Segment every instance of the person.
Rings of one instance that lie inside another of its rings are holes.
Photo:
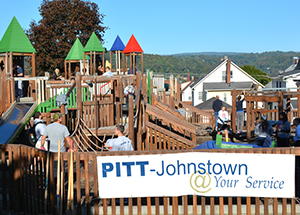
[[[57,67],[54,72],[54,80],[61,80],[62,76],[60,75],[59,74],[59,70]]]
[[[110,68],[108,65],[106,68],[106,72],[102,75],[104,76],[108,76],[106,77],[113,76],[113,74],[110,70]]]
[[[268,135],[272,135],[274,131],[272,127],[267,120],[267,115],[266,117],[265,115],[261,117],[261,119],[260,123],[256,125],[254,133],[258,136],[257,141],[257,145],[262,146],[267,136]]]
[[[135,89],[133,85],[133,84],[129,85],[124,88],[124,94],[126,98],[126,103],[127,105],[129,101],[128,96],[128,95],[132,95],[134,100],[135,98]]]
[[[212,106],[213,111],[214,109],[215,121],[215,127],[217,131],[218,125],[218,114],[221,109],[222,105],[223,107],[223,102],[220,100],[218,95],[217,94],[216,99],[213,103]]]
[[[18,98],[23,97],[22,86],[22,81],[20,80],[18,81],[16,81],[15,84],[15,97]],[[17,77],[24,77],[24,75],[22,67],[20,67],[17,63],[14,68],[14,76]]]
[[[294,139],[293,137],[294,142],[293,146],[298,146],[299,148],[300,144],[300,118],[295,118],[293,121],[293,123],[296,127],[295,134]]]
[[[225,106],[222,106],[220,111],[218,113],[218,133],[216,134],[220,134],[223,129],[225,133],[225,137],[227,143],[228,141],[228,128],[227,124],[228,118],[228,112],[226,110]]]
[[[137,66],[133,66],[132,64],[132,70],[130,67],[128,70],[128,74],[137,74],[136,73],[138,69]],[[134,73],[133,72],[134,70]]]
[[[176,111],[182,114],[185,119],[186,115],[186,111],[183,107],[182,103],[179,103],[178,106],[178,110]]]
[[[131,140],[123,135],[124,130],[124,126],[122,125],[117,125],[115,128],[115,134],[119,137],[115,139],[109,139],[104,145],[104,146],[109,148],[110,151],[133,151],[133,146],[132,148]]]
[[[71,83],[71,85],[74,85],[75,81],[75,77],[73,75],[70,79]]]
[[[237,132],[235,133],[239,133],[242,132],[244,123],[244,112],[243,107],[244,97],[241,101],[241,95],[239,95],[237,99],[236,106],[236,118],[237,128]],[[244,96],[245,92],[245,90],[243,93]]]
[[[45,130],[46,126],[46,125],[43,120],[43,114],[41,112],[37,111],[36,113],[35,111],[34,117],[34,121],[33,123],[35,127],[35,135],[37,140],[36,147],[37,148],[41,148],[41,140]],[[47,151],[47,144],[44,146]]]
[[[279,121],[278,121],[276,129],[277,133],[277,146],[280,147],[288,147],[289,145],[290,127],[290,123],[287,119],[287,116],[285,112],[281,112],[279,115]]]
[[[61,146],[60,151],[62,152],[66,152],[64,139],[66,139],[68,145],[71,146],[71,139],[69,136],[70,134],[66,126],[60,124],[63,120],[63,114],[57,113],[56,112],[53,116],[53,118],[54,122],[45,127],[44,133],[41,140],[41,149],[45,150],[44,146],[46,138],[47,136],[50,141],[50,146],[49,151],[54,152],[58,152],[58,142],[60,139]]]

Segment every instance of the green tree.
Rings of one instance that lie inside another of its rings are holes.
[[[240,68],[242,69],[258,81],[262,84],[265,85],[271,81],[272,79],[268,77],[268,74],[260,70],[255,68],[254,66],[249,65],[245,65]]]
[[[34,19],[30,24],[30,28],[26,32],[29,38],[37,52],[36,57],[36,65],[39,76],[46,71],[53,72],[57,67],[63,72],[64,64],[64,60],[77,37],[78,37],[83,45],[86,44],[92,32],[95,32],[101,42],[103,37],[103,36],[107,27],[103,27],[103,21],[104,15],[99,13],[99,9],[97,4],[89,1],[81,0],[43,0],[41,6],[39,7],[39,11],[42,18],[37,24]]]

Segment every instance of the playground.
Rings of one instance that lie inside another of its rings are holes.
[[[226,142],[222,142],[224,147],[196,148],[205,142],[213,140],[213,129],[216,125],[213,111],[202,110],[181,101],[181,90],[179,81],[172,76],[168,82],[170,89],[166,90],[164,77],[156,76],[151,71],[143,69],[143,51],[133,34],[125,47],[118,35],[110,50],[110,59],[105,59],[105,50],[94,32],[84,48],[78,38],[66,57],[63,79],[52,81],[50,75],[36,77],[35,58],[36,52],[15,17],[14,17],[0,43],[0,59],[4,64],[4,70],[0,69],[0,135],[0,210],[13,213],[23,212],[27,214],[198,214],[295,214],[300,213],[299,196],[297,181],[299,172],[295,170],[295,198],[239,196],[206,196],[199,194],[187,195],[101,198],[99,194],[99,176],[97,159],[114,156],[176,155],[190,153],[211,153],[267,155],[274,154],[300,156],[300,150],[296,147],[254,147],[255,138],[254,131],[257,120],[262,114],[267,116],[269,121],[279,121],[279,113],[283,111],[284,99],[289,104],[291,98],[296,98],[300,108],[299,92],[278,91],[272,92],[250,89],[245,92],[246,118],[242,134],[236,134],[236,97],[242,91],[232,90],[232,107],[229,111],[230,138],[234,147],[225,146]],[[57,153],[40,150],[29,144],[26,133],[33,124],[32,117],[37,110],[45,115],[44,120],[47,125],[53,122],[53,114],[63,113],[63,125],[67,126],[77,151]],[[117,124],[125,125],[125,134],[131,141],[134,152],[109,152],[104,143],[110,138],[115,138],[114,129]],[[23,77],[14,77],[13,66],[17,62],[24,68],[24,57],[30,60],[30,74]],[[104,69],[109,60],[113,76],[99,76],[97,70],[99,63],[99,58]],[[22,98],[16,97],[15,85],[17,81],[27,82],[26,93]],[[258,102],[278,102],[278,109],[274,110],[258,108]],[[300,110],[289,110],[287,112],[289,121],[300,116]],[[135,95],[124,95],[124,89],[128,86],[134,86]],[[186,113],[186,117],[177,111],[181,104]],[[141,64],[141,68],[135,70],[138,60]],[[55,162],[61,170],[56,174]],[[71,77],[75,77],[75,82],[71,82]],[[74,73],[74,67],[78,67]]]

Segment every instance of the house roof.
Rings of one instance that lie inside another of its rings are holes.
[[[295,63],[288,67],[283,74],[283,76],[288,76],[298,74],[300,74],[300,61],[297,63]]]
[[[212,82],[208,83],[203,83],[203,86],[204,90],[225,90],[238,89],[242,90],[244,89],[248,89],[252,86],[250,85],[254,82],[232,82],[229,84],[228,84],[224,82]]]
[[[9,52],[32,53],[36,53],[36,52],[31,43],[16,18],[17,17],[13,17],[13,18],[7,29],[0,42],[0,53]]]
[[[203,79],[209,74],[217,68],[226,61],[224,60],[222,61],[221,61],[215,66],[210,70],[203,75],[197,80],[193,82],[190,86],[192,88]]]
[[[212,105],[216,98],[214,97],[211,98],[197,105],[196,107],[202,110],[210,110],[212,109]],[[226,107],[224,108],[232,108],[232,106],[225,102],[221,100],[222,101],[224,106]]]
[[[117,34],[117,36],[110,50],[111,51],[123,51],[125,48],[125,46],[119,36]]]
[[[220,62],[212,69],[199,78],[198,80],[193,83],[190,87],[193,88],[195,87],[209,75],[219,68],[221,66],[227,62],[229,60],[227,59],[224,60]],[[264,86],[254,78],[239,67],[231,61],[230,61],[232,65],[239,69],[239,70],[251,79],[257,84],[262,87]],[[218,82],[221,83],[223,82]]]
[[[139,44],[135,38],[133,34],[132,35],[125,48],[123,51],[123,53],[128,53],[139,52],[143,52],[143,51]]]
[[[88,52],[92,51],[99,52],[105,52],[105,50],[99,40],[95,33],[96,32],[93,32],[84,49],[84,52]]]
[[[83,60],[83,51],[84,49],[79,39],[80,38],[77,38],[74,43],[67,56],[65,59],[66,60]],[[89,56],[86,56],[86,59],[89,59]]]

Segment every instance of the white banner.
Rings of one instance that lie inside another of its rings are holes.
[[[267,197],[293,198],[295,190],[295,155],[289,154],[268,154],[212,153],[191,152],[187,153],[125,156],[97,156],[99,191],[99,197],[104,198],[141,197],[162,196],[202,195],[203,196],[234,196]]]

